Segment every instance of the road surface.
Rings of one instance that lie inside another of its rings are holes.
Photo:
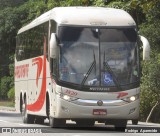
[[[49,123],[50,122],[46,119],[44,124],[23,124],[22,119],[20,113],[18,113],[14,111],[9,110],[9,111],[4,110],[0,110],[0,135],[4,135],[8,136],[10,133],[11,132],[13,136],[14,134],[17,136],[22,134],[23,132],[23,135],[33,134],[35,136],[39,136],[40,134],[38,133],[44,133],[40,135],[56,135],[60,136],[61,135],[68,136],[72,135],[73,136],[89,136],[90,133],[93,136],[106,136],[107,134],[111,136],[117,135],[121,135],[124,136],[124,135],[128,136],[128,134],[133,134],[138,136],[143,134],[142,132],[147,132],[148,135],[151,136],[149,132],[151,132],[155,134],[153,135],[159,135],[159,133],[155,133],[157,131],[160,131],[160,124],[147,123],[143,123],[141,122],[137,125],[132,125],[130,121],[129,121],[126,129],[125,131],[127,132],[121,132],[115,131],[114,126],[109,125],[107,126],[101,123],[96,123],[94,127],[88,128],[80,128],[76,127],[75,122],[69,121],[67,121],[67,124],[65,128],[50,128]],[[140,132],[141,131],[141,133],[137,133],[135,132]]]

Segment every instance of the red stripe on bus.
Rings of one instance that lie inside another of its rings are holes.
[[[38,57],[40,58],[36,58],[32,60],[32,66],[37,64],[37,71],[36,84],[38,87],[38,80],[40,76],[42,69],[42,60],[43,62],[42,58]]]
[[[118,94],[117,98],[121,98],[128,95],[128,93],[126,92],[118,92],[120,93],[116,93]]]
[[[39,111],[41,110],[44,104],[46,95],[46,37],[44,37],[44,51],[43,66],[43,71],[42,84],[40,94],[36,102],[32,104],[27,105],[27,110],[32,111],[34,112]]]

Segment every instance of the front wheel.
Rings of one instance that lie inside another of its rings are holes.
[[[127,120],[120,120],[114,124],[115,126],[115,130],[118,131],[125,131],[127,124]]]
[[[44,124],[44,118],[39,116],[36,116],[35,119],[35,123],[38,124]]]
[[[64,127],[66,123],[66,120],[64,119],[59,119],[51,117],[49,117],[49,121],[50,125],[52,128],[59,127]]]
[[[138,119],[134,119],[136,120],[132,120],[132,124],[135,125],[139,124],[138,123]]]
[[[93,127],[95,123],[95,121],[93,120],[76,120],[76,125],[79,127]]]
[[[61,119],[55,118],[51,116],[51,110],[49,98],[47,100],[47,111],[46,111],[49,121],[50,126],[53,128],[60,127],[64,127],[66,123],[66,120],[65,119]]]

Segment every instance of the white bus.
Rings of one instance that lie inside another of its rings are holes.
[[[48,118],[51,127],[60,127],[65,126],[67,120],[75,121],[78,126],[93,126],[96,121],[108,124],[114,124],[116,128],[125,128],[127,124],[127,120],[132,120],[137,121],[139,117],[139,113],[140,77],[140,39],[143,44],[143,59],[149,59],[150,46],[146,38],[137,34],[136,23],[130,15],[124,11],[119,9],[96,7],[59,7],[51,10],[40,16],[24,27],[19,30],[17,37],[17,41],[15,63],[15,103],[16,109],[22,113],[24,123],[43,123],[44,119]]]

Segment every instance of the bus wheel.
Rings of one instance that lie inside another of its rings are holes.
[[[27,114],[26,103],[26,99],[25,99],[22,105],[22,117],[23,123],[29,124],[33,124],[34,122],[35,117],[32,115]]]
[[[50,125],[52,128],[57,127],[64,127],[66,123],[66,120],[64,119],[59,119],[51,117],[49,119]]]
[[[134,119],[136,120],[132,120],[132,124],[135,125],[139,124],[138,123],[138,119]]]
[[[90,127],[94,126],[95,122],[96,121],[90,120],[76,120],[76,125],[80,127]]]
[[[51,109],[50,104],[49,97],[46,98],[48,98],[46,104],[47,102],[46,108],[47,106],[46,110],[47,108],[46,112],[49,120],[49,123],[52,128],[57,127],[64,127],[66,123],[66,120],[64,119],[59,119],[52,117],[51,116]]]
[[[35,119],[35,123],[38,124],[44,124],[44,118],[42,117],[36,116]]]
[[[127,124],[127,120],[120,120],[114,124],[115,126],[115,130],[118,131],[125,131]]]

